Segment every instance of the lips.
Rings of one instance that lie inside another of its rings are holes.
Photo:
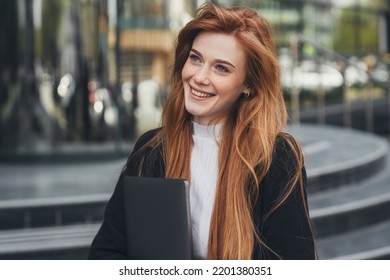
[[[199,98],[207,98],[215,96],[215,94],[208,93],[199,91],[194,89],[195,88],[190,87],[192,95]]]

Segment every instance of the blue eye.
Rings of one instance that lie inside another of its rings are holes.
[[[198,56],[194,54],[190,54],[189,57],[190,60],[194,62],[199,62],[200,60],[199,56]]]
[[[228,68],[222,65],[216,65],[216,67],[214,67],[218,70],[216,71],[223,72],[226,73],[224,72],[229,72]]]

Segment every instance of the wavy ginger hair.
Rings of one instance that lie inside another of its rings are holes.
[[[170,92],[167,97],[162,116],[162,128],[148,146],[156,147],[162,143],[167,178],[180,178],[189,180],[190,172],[190,162],[192,146],[192,116],[185,110],[183,84],[181,74],[194,40],[199,33],[204,31],[225,33],[234,35],[240,43],[247,59],[246,82],[251,90],[250,98],[240,97],[232,109],[223,127],[219,148],[219,170],[216,194],[209,232],[208,259],[251,259],[256,242],[266,246],[261,240],[254,224],[252,214],[254,206],[260,194],[260,182],[270,168],[275,141],[278,136],[289,140],[297,159],[297,168],[284,195],[272,211],[282,204],[302,177],[300,172],[303,164],[300,148],[293,138],[284,133],[287,121],[287,115],[279,80],[279,70],[276,52],[276,47],[269,24],[251,8],[233,8],[223,9],[207,2],[198,9],[193,20],[188,23],[179,33],[176,41],[175,60]]]

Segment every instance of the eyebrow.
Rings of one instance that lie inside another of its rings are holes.
[[[226,64],[234,68],[235,69],[237,69],[237,67],[233,65],[233,64],[228,61],[220,59],[216,59],[215,62],[219,63]],[[191,48],[193,49],[190,50],[201,57],[203,57],[201,53],[195,49]]]

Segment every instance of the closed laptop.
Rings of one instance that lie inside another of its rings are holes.
[[[125,176],[123,179],[127,249],[127,254],[130,259],[147,260],[168,260],[191,259],[191,248],[192,244],[191,239],[189,198],[187,181],[176,179],[154,178]]]

